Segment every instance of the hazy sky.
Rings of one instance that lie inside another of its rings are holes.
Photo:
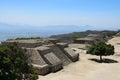
[[[80,26],[85,25],[98,26],[102,27],[107,26],[120,26],[120,0],[0,0],[0,22],[8,23],[13,24],[19,24],[23,25],[24,24],[39,26],[48,25],[76,25]]]

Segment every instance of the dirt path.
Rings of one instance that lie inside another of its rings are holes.
[[[98,63],[94,61],[89,60],[87,59],[96,58],[98,59],[100,57],[96,56],[95,56],[87,54],[80,54],[80,60],[78,62],[72,63],[67,66],[65,66],[63,70],[60,71],[55,73],[51,73],[45,76],[39,76],[39,80],[120,80],[120,65],[119,61],[118,63]],[[106,57],[103,58],[113,59],[112,60],[120,61],[120,57],[114,56],[110,56]]]

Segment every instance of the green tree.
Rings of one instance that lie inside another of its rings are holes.
[[[0,80],[22,80],[24,78],[28,80],[37,80],[38,76],[37,75],[34,71],[33,67],[30,65],[29,66],[27,61],[28,60],[28,56],[25,54],[26,50],[27,49],[23,49],[21,48],[16,44],[10,44],[12,45],[8,44],[10,45],[4,44],[0,44]]]
[[[114,53],[114,46],[110,45],[111,44],[106,44],[103,42],[98,42],[98,43],[94,45],[89,48],[87,53],[90,54],[100,56],[100,60],[102,63],[102,56],[104,56],[113,55]]]

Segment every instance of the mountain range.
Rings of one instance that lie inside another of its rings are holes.
[[[0,23],[0,33],[9,33],[7,34],[11,33],[15,34],[13,33],[24,33],[22,34],[27,33],[33,33],[37,34],[38,33],[45,36],[48,36],[60,34],[64,34],[74,32],[79,32],[89,30],[102,30],[103,29],[104,30],[106,28],[98,28],[93,26],[87,25],[83,26],[71,25],[56,25],[42,26],[37,26],[23,25],[15,24],[15,25],[3,23]],[[112,30],[114,29],[110,28],[108,29],[112,29]]]

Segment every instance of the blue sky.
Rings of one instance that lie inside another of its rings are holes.
[[[35,26],[40,26],[57,25],[75,25],[79,26],[88,25],[99,27],[108,27],[120,26],[120,0],[0,0],[0,22],[12,24],[18,24],[23,25],[25,24]]]

